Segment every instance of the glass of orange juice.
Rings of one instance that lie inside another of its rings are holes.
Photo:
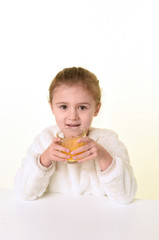
[[[81,142],[79,143],[76,141],[82,137],[86,136],[86,132],[85,129],[79,128],[69,129],[71,128],[65,128],[57,132],[56,136],[61,139],[60,145],[69,149],[70,151],[70,152],[86,144],[84,143],[86,142]],[[79,159],[74,160],[73,157],[80,154],[80,153],[72,155],[69,153],[64,152],[69,155],[70,155],[70,159],[67,160],[68,163],[77,163]]]

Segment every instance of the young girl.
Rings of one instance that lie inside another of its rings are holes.
[[[46,191],[53,192],[57,192],[67,194],[82,194],[103,195],[116,202],[121,203],[127,203],[133,200],[136,190],[136,181],[131,168],[127,151],[123,143],[119,141],[117,135],[111,130],[95,128],[90,127],[94,116],[97,116],[101,106],[101,93],[97,77],[86,69],[73,67],[64,69],[58,73],[52,82],[49,89],[49,102],[57,124],[56,126],[51,126],[42,131],[40,135],[36,137],[34,142],[29,149],[20,169],[17,173],[15,181],[15,188],[17,193],[22,199],[29,200],[33,200],[43,195]],[[75,129],[82,128],[86,130],[86,136],[78,140],[85,143],[85,145],[72,152],[60,145],[60,139],[56,137],[57,132],[62,128]],[[75,154],[80,152],[80,155],[74,157],[74,159],[80,158],[77,164],[68,164],[67,161],[69,154]]]

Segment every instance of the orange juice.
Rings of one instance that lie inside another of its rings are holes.
[[[62,140],[60,144],[60,145],[69,149],[70,151],[70,152],[86,144],[84,143],[86,142],[82,142],[78,143],[77,140],[80,139],[80,138],[85,136],[85,132],[86,133],[84,129],[69,129],[67,128],[62,130],[57,133],[57,137],[58,137]],[[73,156],[79,155],[80,153],[73,155],[69,154],[71,153],[65,153],[71,156],[69,157],[71,158],[66,161],[69,163],[77,163],[79,159],[75,160],[74,161]]]
[[[68,138],[64,139],[61,143],[61,146],[65,147],[71,150],[70,151],[70,152],[86,144],[83,142],[78,143],[77,140],[80,138],[78,137],[76,138]],[[79,159],[78,160],[74,160],[73,157],[74,156],[76,156],[80,154],[80,153],[72,155],[69,153],[64,152],[69,155],[70,155],[70,159],[67,160],[68,163],[76,163]]]

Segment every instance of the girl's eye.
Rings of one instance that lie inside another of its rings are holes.
[[[65,105],[61,105],[60,108],[62,109],[66,109],[68,107]]]
[[[80,111],[81,110],[84,110],[88,108],[85,106],[79,106]]]

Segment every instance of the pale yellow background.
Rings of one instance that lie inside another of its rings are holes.
[[[99,116],[95,118],[93,126],[112,129],[118,133],[119,137],[127,147],[138,184],[138,191],[136,197],[140,198],[159,199],[159,125],[159,46],[159,38],[158,27],[159,17],[157,0],[109,1],[103,0],[84,0],[76,1],[72,0],[42,1],[29,0],[25,1],[0,1],[0,4],[0,82],[0,188],[13,188],[14,177],[29,146],[35,137],[43,128],[55,123],[47,101],[48,87],[54,75],[64,67],[79,66],[87,68],[98,76],[103,90],[102,108]]]

